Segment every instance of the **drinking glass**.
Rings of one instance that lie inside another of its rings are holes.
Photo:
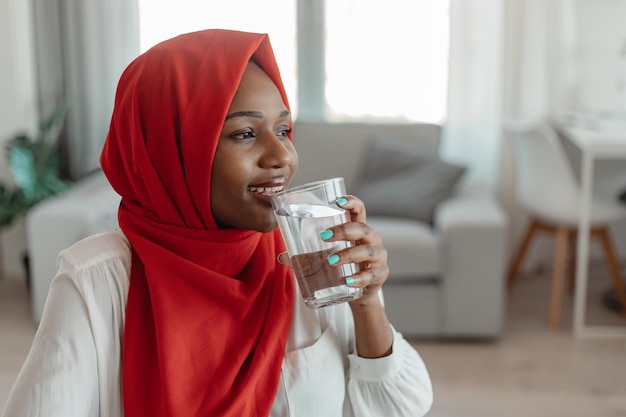
[[[321,239],[320,233],[328,228],[351,221],[349,212],[336,205],[337,200],[346,195],[343,177],[339,177],[314,182],[288,189],[271,197],[271,201],[278,224],[290,257],[294,273],[305,303],[309,307],[314,309],[357,299],[362,295],[362,289],[345,286],[345,278],[353,275],[359,271],[359,266],[355,263],[336,265],[330,265],[327,258],[338,251],[353,246],[355,242],[345,241],[328,242]]]

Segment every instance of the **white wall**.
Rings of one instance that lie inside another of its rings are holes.
[[[0,73],[0,179],[6,182],[10,182],[10,174],[7,167],[4,151],[4,145],[7,139],[19,131],[32,131],[36,128],[38,120],[36,86],[34,67],[34,51],[32,43],[32,30],[30,2],[22,0],[0,0],[0,54],[1,60]],[[21,255],[25,249],[25,241],[22,226],[18,224],[3,232],[0,244],[2,248],[1,254],[2,270],[0,277],[22,278],[24,272],[21,263]]]
[[[578,32],[578,72],[580,84],[579,96],[581,108],[598,112],[612,112],[621,111],[626,115],[626,111],[622,87],[626,81],[626,6],[626,2],[618,0],[577,0]],[[620,53],[623,53],[623,59],[620,63]]]

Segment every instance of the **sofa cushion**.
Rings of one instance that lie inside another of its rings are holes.
[[[366,147],[362,165],[360,178],[355,194],[364,201],[369,213],[382,216],[408,218],[431,223],[434,211],[438,204],[452,194],[457,183],[465,171],[465,167],[449,163],[430,155],[425,155],[401,142],[390,138],[372,140]]]
[[[414,281],[418,279],[431,280],[435,277],[439,277],[441,272],[439,240],[434,230],[425,223],[409,219],[388,218],[368,215],[368,224],[380,235],[388,253],[388,263],[390,270],[389,282],[402,281]]]
[[[292,181],[292,186],[299,185],[309,182],[334,177],[344,177],[347,193],[356,195],[356,187],[366,146],[372,140],[387,135],[401,141],[421,154],[436,156],[438,151],[441,127],[434,124],[419,123],[413,124],[336,123],[316,122],[297,120],[293,126],[293,132],[294,144],[300,159],[298,169]]]

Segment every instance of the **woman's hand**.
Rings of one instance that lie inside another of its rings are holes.
[[[363,201],[353,196],[347,196],[337,201],[337,205],[350,213],[351,222],[335,226],[322,233],[325,241],[337,241],[342,240],[355,242],[355,246],[336,252],[340,260],[332,265],[351,263],[358,263],[361,271],[346,279],[346,285],[363,288],[363,296],[349,303],[353,315],[355,328],[355,340],[358,355],[367,358],[377,358],[389,355],[392,351],[393,338],[390,326],[379,296],[379,291],[389,274],[389,269],[387,263],[387,251],[383,245],[380,235],[366,224],[366,213]],[[278,258],[279,263],[291,267],[291,263],[287,253],[281,253]]]
[[[350,222],[332,227],[324,234],[330,236],[323,240],[328,242],[344,240],[355,242],[355,246],[336,252],[340,260],[332,265],[336,265],[351,263],[356,263],[360,266],[358,273],[346,278],[346,285],[363,288],[363,296],[350,303],[353,307],[358,304],[363,307],[370,303],[379,301],[378,292],[388,277],[389,273],[387,262],[387,250],[383,247],[381,236],[366,224],[366,212],[363,202],[354,196],[346,196],[337,201],[338,206],[349,211],[351,220]],[[278,256],[278,262],[288,267],[292,267],[288,254],[284,252]]]
[[[350,212],[351,222],[332,227],[333,235],[328,241],[335,240],[355,241],[355,246],[335,253],[341,257],[338,264],[354,262],[360,264],[360,272],[351,277],[354,281],[346,282],[350,286],[363,288],[363,296],[349,303],[353,314],[355,329],[355,339],[358,356],[369,358],[377,358],[386,356],[392,353],[393,338],[390,326],[378,292],[389,276],[389,269],[387,263],[387,251],[383,245],[380,235],[367,225],[365,207],[361,200],[353,196],[348,196],[338,200],[337,204]]]
[[[366,224],[366,211],[363,202],[354,196],[347,196],[338,200],[337,205],[350,212],[351,222],[335,226],[329,230],[333,231],[333,236],[325,241],[333,241],[342,240],[355,242],[355,246],[335,253],[341,258],[337,264],[358,263],[361,270],[356,274],[348,278],[346,283],[350,286],[363,288],[363,296],[351,303],[352,308],[358,305],[362,307],[373,302],[379,303],[378,293],[383,284],[387,280],[389,273],[387,262],[387,251],[383,245],[380,235]]]

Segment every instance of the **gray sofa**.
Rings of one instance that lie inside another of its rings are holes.
[[[392,211],[387,213],[383,204],[372,212],[368,207],[368,223],[379,232],[388,251],[390,276],[384,287],[386,309],[392,324],[406,335],[412,337],[457,337],[496,338],[502,330],[504,301],[503,282],[508,240],[508,219],[493,192],[465,187],[462,180],[450,190],[442,201],[435,205],[430,217],[406,216]],[[394,165],[393,161],[377,159],[372,153],[372,144],[388,141],[407,146],[407,155],[400,155],[401,160],[412,154],[437,159],[440,131],[440,126],[427,124],[389,125],[359,124],[334,124],[297,121],[294,126],[294,142],[300,158],[299,168],[292,185],[339,176],[345,179],[347,192],[360,197],[359,191],[367,192],[371,200],[377,198],[371,194],[374,189],[363,178],[370,165]],[[421,202],[412,195],[413,185],[428,184],[437,179],[426,171],[426,178],[399,177],[396,182],[405,183],[407,200]],[[393,199],[388,205],[402,206]],[[391,185],[379,189],[383,195]],[[374,176],[371,181],[380,180]]]
[[[503,325],[503,275],[507,241],[507,221],[503,211],[492,194],[461,188],[435,207],[432,223],[409,218],[378,216],[368,211],[368,222],[380,233],[389,252],[390,277],[383,288],[388,314],[394,326],[408,336],[497,337]],[[27,220],[27,240],[31,263],[31,294],[34,321],[39,321],[54,272],[55,258],[60,251],[82,237],[116,227],[119,197],[111,188],[100,171],[83,180],[67,193],[44,202],[30,211]],[[375,138],[391,138],[405,142],[420,154],[433,156],[437,154],[440,127],[432,125],[372,125],[307,123],[295,122],[294,139],[300,158],[300,165],[293,184],[343,175],[348,192],[356,195],[367,147]]]

